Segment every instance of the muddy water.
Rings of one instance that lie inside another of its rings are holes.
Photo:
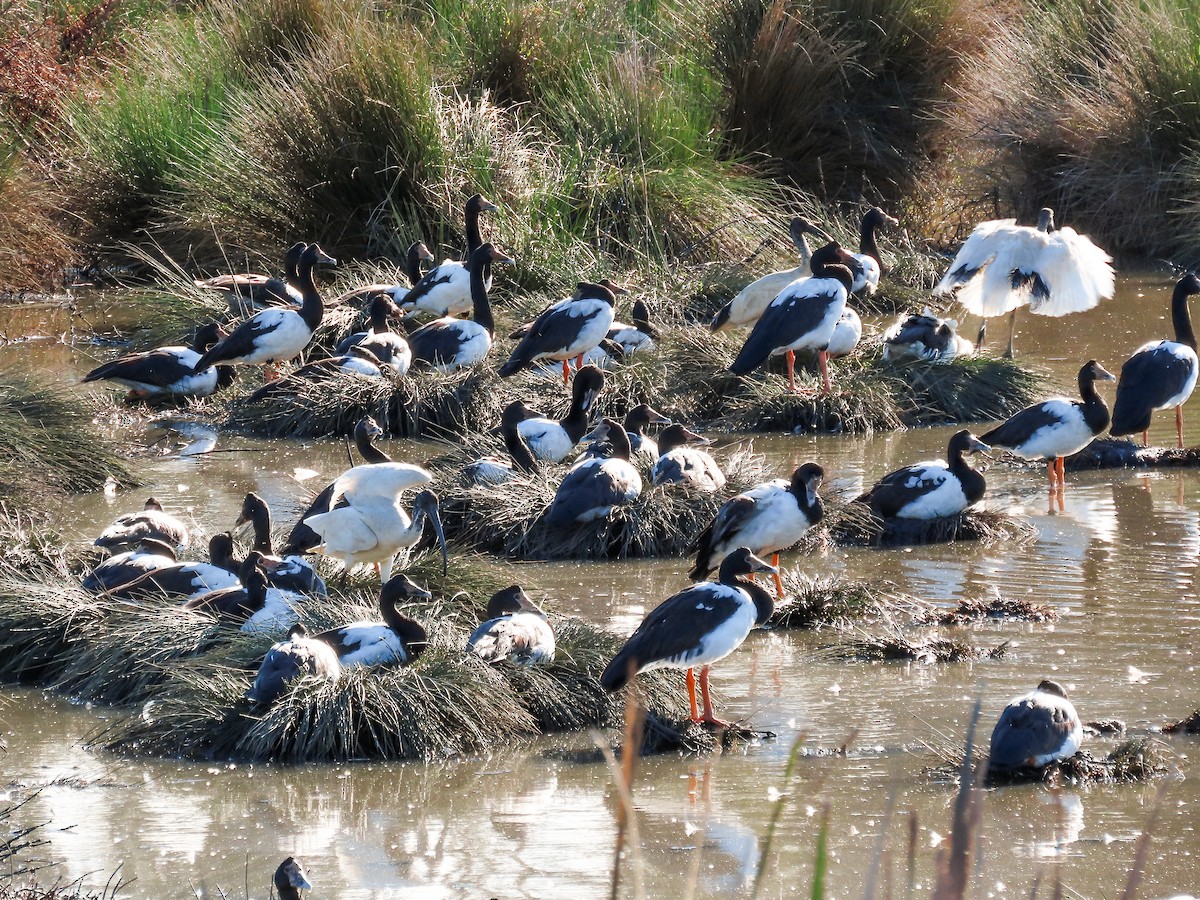
[[[1094,472],[1072,476],[1063,513],[1048,514],[1040,470],[991,463],[988,505],[1028,514],[1040,537],[1031,545],[984,548],[970,544],[882,551],[846,551],[797,560],[805,571],[888,577],[908,591],[944,604],[997,591],[1053,603],[1061,614],[1055,624],[989,623],[970,629],[971,640],[988,647],[1009,641],[1006,658],[969,664],[844,663],[822,652],[838,638],[829,632],[757,633],[713,674],[724,713],[778,733],[778,740],[719,757],[647,759],[638,770],[635,850],[624,873],[627,896],[727,896],[746,891],[761,852],[770,809],[794,738],[803,734],[805,751],[773,848],[763,896],[789,896],[808,891],[821,808],[829,803],[830,895],[858,896],[877,862],[877,883],[903,890],[909,817],[917,821],[915,880],[927,894],[935,852],[949,828],[953,791],[922,773],[938,760],[928,748],[961,745],[975,697],[981,698],[985,733],[1005,701],[1049,675],[1066,684],[1085,719],[1119,718],[1140,733],[1200,707],[1200,605],[1194,580],[1200,543],[1200,478],[1195,472]],[[20,814],[22,821],[44,822],[58,873],[98,884],[117,869],[136,897],[267,896],[271,871],[284,855],[303,859],[318,897],[588,897],[608,894],[615,832],[615,801],[604,765],[564,752],[589,745],[586,737],[550,740],[490,756],[437,764],[404,763],[276,768],[121,759],[87,747],[109,713],[32,691],[4,689],[0,719],[7,742],[0,795],[14,800],[41,791]],[[1125,882],[1140,830],[1157,810],[1142,897],[1193,890],[1200,881],[1196,739],[1172,738],[1177,776],[1153,786],[993,789],[986,797],[974,896],[1028,896],[1034,881],[1057,878],[1078,897],[1118,896]],[[245,490],[260,490],[287,518],[309,488],[343,468],[340,442],[262,443],[221,435],[217,447],[257,451],[142,462],[142,474],[169,507],[187,509],[204,531],[230,527]],[[1023,319],[1017,347],[1027,359],[1039,359],[1065,388],[1082,361],[1094,355],[1112,369],[1142,340],[1169,334],[1166,278],[1123,282],[1116,302],[1066,320]],[[522,577],[555,607],[627,633],[652,606],[685,583],[677,560],[586,565],[525,564]],[[820,460],[832,477],[827,489],[851,491],[900,464],[942,454],[950,428],[868,437],[759,437],[754,444],[784,471],[806,459]],[[4,347],[0,359],[72,374],[87,369],[105,351],[56,341],[70,326],[42,309],[6,332],[40,331],[49,339]],[[84,541],[117,512],[137,505],[138,496],[86,497],[62,512],[63,536]],[[388,449],[400,458],[423,459],[428,448],[397,443]],[[1171,416],[1159,413],[1151,437],[1171,438]],[[1200,413],[1187,424],[1191,443],[1200,442]],[[320,472],[301,484],[296,468]]]

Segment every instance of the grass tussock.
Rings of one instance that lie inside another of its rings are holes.
[[[919,545],[961,540],[976,540],[988,544],[1004,542],[1028,542],[1037,538],[1036,530],[1028,520],[1000,512],[988,510],[968,510],[957,515],[930,519],[879,519],[871,514],[863,504],[850,503],[838,510],[824,525],[834,543],[841,546],[886,546]]]
[[[1170,774],[1174,761],[1168,749],[1161,741],[1144,735],[1124,740],[1105,756],[1097,759],[1084,748],[1068,759],[1042,767],[1002,772],[988,771],[987,782],[990,786],[1031,782],[1088,784],[1137,783],[1152,780]]]
[[[1163,731],[1167,733],[1172,733],[1195,734],[1200,733],[1200,708],[1184,719],[1168,724],[1163,727]]]
[[[997,594],[989,598],[962,599],[954,609],[931,610],[922,623],[933,624],[945,627],[966,625],[989,619],[1001,619],[1036,622],[1052,622],[1058,619],[1058,612],[1053,606],[1025,598],[1004,597]]]
[[[936,632],[907,634],[893,626],[875,635],[858,628],[851,638],[822,651],[833,658],[866,661],[911,661],[923,665],[944,662],[1002,658],[1007,651],[1007,641],[991,649],[977,646],[962,637],[945,637]]]
[[[897,621],[903,619],[920,620],[933,609],[928,602],[904,593],[894,583],[883,580],[858,580],[839,575],[810,576],[797,569],[784,571],[783,577],[786,599],[777,603],[769,624],[771,628],[845,628],[851,624],[871,620]]]

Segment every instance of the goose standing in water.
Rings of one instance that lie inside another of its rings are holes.
[[[614,321],[615,293],[603,284],[580,282],[571,296],[550,306],[533,321],[506,363],[499,370],[500,377],[508,377],[541,360],[561,361],[564,384],[568,383],[570,376],[569,359],[577,359],[577,369],[581,368],[583,355],[597,346],[605,339]]]
[[[252,528],[254,537],[252,548],[262,554],[269,583],[276,588],[320,596],[327,596],[327,586],[309,562],[297,554],[273,555],[273,542],[271,534],[271,514],[267,502],[254,492],[248,492],[245,497],[234,527],[238,529],[248,525]]]
[[[388,365],[398,374],[406,374],[410,365],[412,356],[411,349],[406,338],[389,329],[388,318],[402,316],[400,308],[384,293],[371,298],[367,306],[368,320],[368,330],[351,334],[342,340],[335,349],[335,355],[347,354],[355,346],[369,350],[379,361]]]
[[[1010,772],[1026,768],[1040,767],[1070,758],[1079,750],[1083,736],[1082,723],[1063,687],[1052,680],[1043,680],[1033,692],[1014,698],[1005,708],[992,733],[988,762],[988,772]]]
[[[436,319],[408,335],[413,362],[419,362],[440,372],[447,373],[478,364],[487,356],[492,344],[495,325],[488,298],[485,272],[492,262],[513,263],[512,259],[503,255],[489,243],[481,246],[472,254],[469,263],[469,280],[473,309],[473,319],[465,320],[449,317]]]
[[[956,256],[948,271],[934,289],[934,295],[951,294],[970,312],[983,318],[976,344],[983,346],[987,319],[1010,313],[1010,335],[1005,357],[1012,358],[1016,311],[1027,304],[1032,314],[1059,317],[1095,307],[1101,300],[1114,296],[1115,280],[1111,257],[1086,237],[1067,227],[1054,230],[1053,209],[1042,208],[1037,227],[1018,226],[1013,219],[986,221],[977,226]]]
[[[766,309],[755,325],[729,371],[743,376],[763,365],[771,355],[786,354],[790,390],[796,392],[794,369],[795,350],[817,350],[826,394],[831,390],[827,361],[829,344],[844,309],[853,278],[848,263],[850,256],[834,241],[816,250],[811,259],[813,275],[786,288]]]
[[[743,577],[757,573],[776,573],[775,568],[755,556],[746,547],[739,547],[729,554],[721,564],[717,581],[698,583],[670,597],[649,613],[630,638],[604,669],[600,681],[605,690],[616,692],[638,673],[659,668],[686,669],[692,720],[725,728],[728,724],[714,717],[709,690],[709,667],[737,649],[755,626],[766,624],[775,608],[770,593]],[[703,712],[697,707],[694,667],[699,667]]]
[[[1200,293],[1200,281],[1195,274],[1189,273],[1176,282],[1170,309],[1176,340],[1151,341],[1141,346],[1122,366],[1113,408],[1111,435],[1122,436],[1142,432],[1144,445],[1148,443],[1148,428],[1154,410],[1175,407],[1178,447],[1183,448],[1183,425],[1182,406],[1190,396],[1197,381],[1200,365],[1196,350],[1197,344],[1189,313],[1188,298]]]
[[[609,457],[582,459],[570,469],[560,484],[544,518],[549,527],[560,527],[607,518],[615,508],[632,503],[642,492],[642,479],[637,469],[630,461],[630,444],[624,428],[612,419],[604,418],[594,431],[595,439],[600,442],[607,441],[611,448]]]
[[[135,544],[150,539],[174,546],[186,545],[188,541],[188,529],[180,519],[165,512],[160,502],[152,496],[146,500],[142,511],[120,515],[93,543],[110,550]]]
[[[884,476],[869,491],[857,498],[857,502],[867,503],[877,516],[885,520],[893,518],[931,519],[959,514],[981,500],[986,490],[985,476],[970,466],[964,455],[971,452],[988,452],[990,448],[967,430],[960,430],[951,437],[947,449],[947,463],[940,460],[922,462],[899,469]]]
[[[250,689],[243,696],[254,703],[270,704],[283,693],[291,681],[304,677],[322,678],[331,681],[337,681],[341,674],[341,667],[336,652],[328,643],[308,635],[305,625],[297,623],[291,627],[285,640],[275,643],[265,655]],[[279,878],[278,872],[276,878],[277,887]]]
[[[490,664],[507,660],[527,666],[553,663],[556,649],[555,637],[546,615],[519,585],[513,585],[493,595],[487,607],[487,620],[477,627],[468,640],[467,649]]]
[[[749,327],[755,324],[769,305],[792,283],[811,275],[811,252],[806,239],[807,234],[819,235],[825,241],[831,240],[827,234],[805,219],[797,217],[792,219],[789,228],[790,236],[800,255],[801,261],[797,267],[765,275],[748,284],[730,301],[717,312],[710,324],[710,331],[715,332],[730,328]]]
[[[719,466],[709,453],[691,445],[708,445],[711,441],[679,424],[673,424],[660,433],[658,444],[659,456],[650,471],[652,484],[681,484],[699,491],[712,492],[724,487],[726,479]]]
[[[1078,372],[1078,387],[1083,402],[1060,397],[1052,398],[1025,408],[1015,414],[998,427],[981,435],[980,440],[989,446],[1002,448],[1024,459],[1046,459],[1051,494],[1061,495],[1065,485],[1064,458],[1082,450],[1100,433],[1108,427],[1110,418],[1106,403],[1095,389],[1096,380],[1114,381],[1115,377],[1094,360],[1090,360]]]
[[[423,241],[415,241],[407,249],[403,270],[408,280],[408,284],[373,284],[355,288],[340,295],[330,302],[330,306],[338,306],[344,303],[364,298],[368,300],[380,295],[385,296],[395,304],[402,304],[413,286],[422,278],[421,267],[422,262],[432,262],[435,258]]]
[[[499,209],[496,205],[485,199],[478,193],[467,200],[465,208],[465,230],[467,245],[463,262],[446,260],[422,276],[400,302],[401,307],[408,313],[427,313],[437,318],[452,318],[471,311],[475,302],[470,271],[470,262],[476,251],[484,245],[479,226],[480,213]],[[485,290],[491,290],[491,260],[485,260],[482,274]]]
[[[268,308],[240,323],[230,334],[208,350],[197,363],[197,370],[219,363],[234,365],[267,365],[267,379],[277,377],[279,364],[289,361],[304,351],[323,317],[324,309],[321,297],[313,279],[313,270],[319,264],[336,265],[336,260],[325,254],[316,243],[307,246],[301,257],[298,280],[304,303],[298,310],[289,308]]]
[[[537,470],[537,461],[521,435],[519,426],[529,415],[522,401],[516,400],[506,406],[501,416],[501,433],[510,459],[504,459],[493,456],[483,457],[464,466],[464,476],[469,483],[484,485],[499,485],[515,479],[521,474],[530,474]]]
[[[202,369],[195,368],[203,354],[227,335],[215,323],[199,327],[191,346],[167,346],[148,351],[129,354],[95,368],[83,377],[83,384],[106,379],[128,388],[130,399],[166,395],[188,397],[206,397],[231,384],[236,376],[231,366],[213,366]]]
[[[359,666],[367,667],[411,664],[425,649],[428,642],[427,632],[418,622],[400,613],[396,607],[398,602],[431,598],[430,592],[417,585],[403,574],[398,574],[385,582],[380,590],[379,603],[382,621],[358,621],[319,633],[314,638],[331,646],[343,670]]]
[[[208,290],[220,291],[227,295],[231,313],[237,317],[268,306],[300,305],[303,301],[302,293],[296,286],[298,279],[298,268],[302,254],[307,245],[298,241],[286,251],[283,259],[285,278],[255,274],[226,274],[194,281],[195,286]]]
[[[572,384],[572,402],[566,415],[560,421],[541,416],[528,418],[518,424],[518,430],[531,451],[538,459],[553,462],[561,462],[574,448],[588,430],[588,415],[596,399],[603,389],[605,381],[604,373],[595,366],[586,366],[576,372]]]
[[[824,510],[818,491],[825,471],[816,463],[806,463],[795,469],[790,480],[777,479],[758,485],[726,501],[717,512],[713,520],[695,541],[696,563],[689,575],[696,580],[704,578],[738,547],[746,547],[757,556],[765,557],[770,553],[772,565],[778,570],[780,552],[796,544],[808,530],[823,518]],[[778,599],[784,596],[783,585],[777,570],[774,577]]]

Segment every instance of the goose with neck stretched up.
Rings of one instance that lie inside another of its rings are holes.
[[[314,638],[329,645],[335,653],[342,668],[411,664],[426,648],[429,637],[424,627],[415,620],[400,613],[397,607],[398,603],[416,600],[429,600],[431,594],[404,575],[398,574],[383,583],[379,597],[379,606],[382,621],[358,621],[318,633]]]
[[[518,424],[518,430],[531,451],[539,460],[559,462],[569,455],[587,431],[589,412],[604,387],[605,377],[602,371],[594,366],[586,366],[576,372],[572,384],[572,401],[567,413],[560,421],[541,416],[528,418]]]
[[[560,527],[607,518],[616,508],[630,504],[641,494],[642,480],[637,468],[630,463],[630,444],[624,428],[614,420],[605,418],[597,426],[593,433],[594,438],[601,443],[607,441],[611,449],[607,457],[582,459],[570,469],[560,484],[546,514],[546,524],[551,527]]]
[[[1014,219],[986,221],[977,226],[959,251],[949,269],[934,289],[934,295],[952,294],[967,310],[983,319],[976,344],[983,346],[987,319],[1010,313],[1010,336],[1005,356],[1012,359],[1016,311],[1026,304],[1032,314],[1058,317],[1090,309],[1114,294],[1115,280],[1111,257],[1089,239],[1066,226],[1055,231],[1052,208],[1041,209],[1037,227],[1019,226]]]
[[[1081,401],[1055,397],[1022,409],[996,428],[981,435],[981,441],[990,446],[1004,449],[1024,459],[1046,459],[1051,494],[1062,494],[1065,484],[1065,469],[1064,458],[1080,451],[1109,426],[1110,416],[1106,403],[1096,390],[1096,380],[1114,381],[1115,377],[1094,360],[1090,360],[1079,371],[1077,380]]]
[[[298,286],[298,266],[307,244],[298,241],[286,251],[283,260],[285,277],[281,278],[259,274],[226,274],[193,281],[195,286],[207,290],[226,293],[231,313],[236,316],[241,316],[268,306],[281,306],[298,305],[303,302],[303,296]]]
[[[466,251],[462,262],[446,260],[423,275],[400,302],[401,307],[410,314],[425,313],[438,318],[456,317],[471,311],[475,303],[471,281],[470,262],[476,251],[484,245],[479,226],[480,215],[484,212],[494,211],[499,208],[480,194],[475,194],[467,200],[464,211],[465,219]],[[491,260],[485,260],[482,274],[485,290],[491,290]]]
[[[777,479],[761,484],[733,497],[722,505],[709,525],[701,532],[691,549],[696,553],[696,563],[689,575],[698,581],[718,566],[735,548],[745,547],[759,557],[771,556],[772,565],[778,569],[780,552],[798,543],[808,531],[824,517],[824,507],[818,491],[824,476],[822,467],[814,463],[806,463],[796,468],[789,480]],[[777,571],[775,581],[777,597],[782,599],[785,591]]]
[[[562,365],[564,385],[570,381],[569,359],[577,359],[577,369],[582,367],[582,356],[600,344],[606,337],[614,321],[615,293],[608,287],[599,283],[579,282],[571,296],[550,306],[533,321],[506,363],[499,370],[500,377],[508,377],[542,360],[559,361]]]
[[[262,554],[264,567],[271,585],[279,589],[319,596],[327,596],[327,586],[309,562],[297,554],[274,555],[271,531],[271,514],[267,501],[254,492],[247,492],[234,527],[238,530],[249,525],[254,535],[252,549]]]
[[[157,396],[206,397],[233,383],[236,371],[230,366],[218,365],[200,369],[195,368],[205,352],[227,335],[217,324],[208,324],[198,328],[191,346],[165,346],[153,350],[129,354],[95,368],[84,376],[83,383],[107,380],[128,388],[128,398],[141,398]]]
[[[659,457],[650,470],[652,484],[679,484],[703,492],[714,492],[724,487],[726,479],[720,467],[710,454],[698,447],[712,443],[707,439],[677,423],[665,428],[658,439]]]
[[[523,474],[531,474],[537,470],[537,461],[521,434],[519,429],[520,423],[530,416],[522,401],[516,400],[506,406],[501,416],[501,432],[505,447],[509,455],[508,459],[492,456],[482,457],[464,467],[464,476],[470,484],[497,485],[509,482]]]
[[[309,635],[304,625],[297,623],[290,628],[285,639],[274,644],[265,655],[250,689],[245,692],[244,697],[254,703],[269,704],[282,695],[292,681],[306,677],[337,681],[341,675],[341,667],[335,650],[327,643]]]
[[[301,257],[298,278],[303,301],[300,309],[270,308],[259,312],[241,323],[227,336],[205,352],[197,364],[197,369],[220,363],[232,365],[267,365],[267,379],[276,378],[278,365],[289,361],[304,351],[311,341],[315,330],[323,318],[324,308],[321,296],[313,278],[313,271],[318,264],[336,265],[336,260],[326,254],[316,243],[307,246]]]
[[[1004,774],[1023,769],[1043,767],[1051,763],[1068,759],[1079,750],[1083,737],[1083,727],[1079,716],[1061,684],[1044,679],[1033,692],[1015,698],[1005,707],[992,733],[987,766],[990,773]]]
[[[487,606],[487,619],[477,627],[468,640],[467,650],[492,664],[508,660],[520,665],[530,666],[548,664],[554,661],[556,649],[555,635],[546,615],[519,585],[515,584],[493,595]]]
[[[887,225],[895,227],[899,224],[898,220],[888,215],[880,208],[876,206],[866,211],[861,221],[860,239],[858,252],[849,254],[852,260],[848,265],[854,277],[850,293],[857,293],[865,289],[868,294],[873,294],[878,286],[882,271],[882,263],[877,241],[876,232],[880,226]]]
[[[435,258],[423,241],[415,241],[408,248],[405,255],[405,262],[402,270],[408,280],[408,284],[394,283],[396,284],[378,283],[354,288],[331,300],[329,306],[337,306],[362,299],[370,300],[377,296],[384,296],[396,304],[401,304],[411,289],[422,277],[421,266],[422,262],[432,262]]]
[[[397,374],[406,374],[411,363],[412,353],[406,338],[390,329],[389,318],[399,318],[402,314],[401,310],[387,294],[378,294],[369,300],[367,307],[368,330],[353,333],[342,340],[335,348],[335,355],[347,354],[355,346],[368,350]]]
[[[795,350],[817,350],[825,393],[831,390],[827,361],[828,347],[846,304],[853,278],[848,265],[851,256],[835,242],[830,242],[817,250],[812,257],[812,277],[791,284],[768,306],[756,323],[729,371],[744,376],[763,365],[773,355],[786,354],[789,388],[797,392],[794,376]]]
[[[1200,373],[1200,360],[1197,355],[1197,343],[1191,322],[1188,302],[1190,297],[1200,294],[1200,281],[1195,274],[1187,273],[1176,283],[1172,296],[1171,311],[1175,340],[1152,341],[1143,345],[1123,364],[1116,391],[1110,433],[1114,436],[1123,436],[1142,432],[1144,445],[1148,443],[1148,430],[1153,410],[1175,407],[1178,447],[1183,448],[1183,421],[1182,406],[1191,395]]]
[[[947,448],[947,461],[935,460],[917,463],[887,474],[867,492],[857,498],[857,502],[867,504],[875,515],[883,519],[904,518],[926,520],[959,514],[982,499],[987,488],[984,475],[973,468],[964,456],[972,452],[988,452],[991,448],[965,429],[957,432],[950,438]]]
[[[692,721],[722,727],[729,725],[714,717],[709,690],[709,667],[738,649],[754,627],[766,624],[774,610],[774,602],[767,591],[745,578],[756,573],[776,573],[775,568],[757,557],[747,547],[737,547],[721,563],[717,581],[700,582],[670,597],[649,613],[633,634],[603,670],[599,683],[608,691],[620,690],[635,674],[660,668],[686,669]],[[696,681],[694,670],[697,666],[703,704],[702,712],[696,701]]]
[[[428,366],[440,372],[447,373],[478,364],[485,359],[492,345],[495,325],[489,301],[485,273],[492,262],[512,264],[513,260],[500,252],[489,242],[475,250],[469,261],[470,287],[473,306],[473,319],[465,320],[449,317],[436,319],[408,335],[414,363]]]

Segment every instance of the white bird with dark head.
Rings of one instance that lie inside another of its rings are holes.
[[[428,635],[422,624],[398,611],[397,604],[404,601],[429,600],[431,594],[404,575],[398,574],[385,582],[380,591],[379,604],[382,621],[357,621],[319,633],[314,638],[331,646],[342,668],[367,667],[410,664],[425,650],[428,643]]]

